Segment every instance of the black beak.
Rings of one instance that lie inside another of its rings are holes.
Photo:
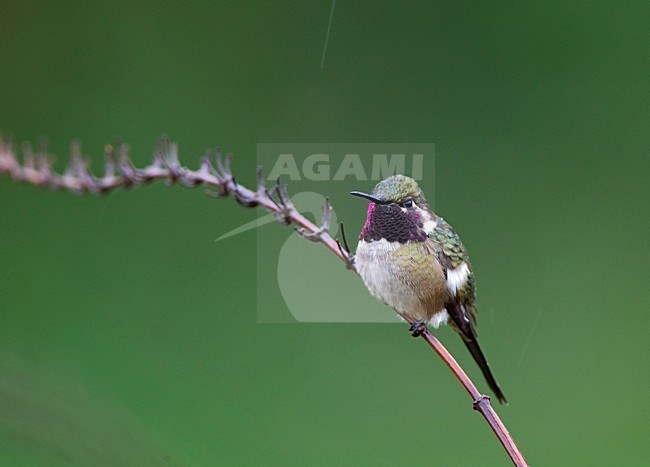
[[[351,195],[359,197],[364,198],[374,203],[379,204],[389,204],[389,203],[378,198],[370,194],[365,193],[356,191],[352,191],[354,192],[350,192]]]

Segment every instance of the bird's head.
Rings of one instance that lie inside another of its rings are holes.
[[[390,242],[424,241],[429,233],[435,225],[434,216],[422,191],[414,179],[401,175],[394,175],[378,183],[370,194],[354,191],[352,195],[364,198],[370,201],[368,208],[366,222],[358,239],[368,242],[384,239]]]

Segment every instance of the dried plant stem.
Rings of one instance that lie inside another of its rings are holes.
[[[80,144],[73,144],[70,163],[63,174],[57,174],[52,169],[52,157],[43,148],[35,154],[29,146],[23,146],[24,162],[20,163],[11,146],[0,140],[0,174],[7,173],[16,181],[29,183],[34,185],[77,192],[106,193],[118,187],[127,187],[149,184],[157,180],[164,180],[169,184],[178,184],[191,188],[203,185],[214,189],[207,194],[218,197],[233,196],[237,202],[246,207],[261,207],[276,215],[277,220],[285,225],[295,224],[298,233],[309,240],[321,243],[355,272],[354,259],[347,246],[347,241],[343,237],[344,247],[329,234],[331,207],[328,200],[323,207],[322,225],[317,226],[298,212],[291,201],[286,185],[277,182],[270,190],[266,187],[261,168],[257,168],[257,190],[251,190],[237,183],[231,171],[231,154],[224,158],[219,150],[203,157],[197,171],[180,165],[177,145],[164,137],[154,152],[152,164],[142,169],[135,168],[130,158],[128,145],[123,144],[107,145],[105,149],[105,171],[101,178],[90,173],[88,161],[81,156]],[[424,328],[420,334],[442,359],[466,389],[473,401],[473,408],[482,414],[516,466],[527,466],[526,462],[511,436],[492,407],[488,396],[481,394],[453,357],[428,329]]]
[[[420,335],[434,350],[441,358],[464,387],[469,394],[473,401],[473,408],[482,414],[501,443],[511,459],[514,465],[519,467],[528,465],[513,439],[491,405],[489,397],[480,393],[474,384],[449,352],[428,329],[422,329]]]
[[[177,144],[163,137],[153,153],[153,164],[141,169],[135,167],[130,158],[128,145],[120,143],[106,146],[104,151],[105,163],[104,176],[98,177],[90,172],[88,160],[82,157],[80,144],[72,143],[70,163],[62,175],[52,171],[53,157],[42,148],[35,154],[29,145],[23,145],[24,162],[20,162],[10,145],[0,140],[0,173],[7,173],[16,181],[59,190],[67,190],[78,193],[106,193],[118,187],[130,187],[149,184],[157,180],[163,180],[170,184],[178,184],[190,188],[203,185],[217,191],[207,191],[209,195],[219,197],[231,195],[241,204],[247,207],[259,206],[275,214],[279,221],[286,225],[294,224],[300,228],[300,233],[313,234],[311,239],[321,242],[333,253],[347,263],[351,262],[350,256],[341,251],[337,243],[329,234],[329,213],[327,213],[327,225],[317,226],[299,213],[292,204],[286,187],[278,182],[269,192],[266,188],[260,167],[257,172],[257,190],[253,191],[237,183],[231,171],[231,153],[225,156],[217,149],[204,156],[197,171],[180,165]]]

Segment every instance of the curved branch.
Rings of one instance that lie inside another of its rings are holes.
[[[15,181],[80,193],[106,193],[118,187],[128,187],[144,185],[160,180],[192,188],[202,185],[209,187],[207,194],[218,197],[233,196],[237,202],[246,207],[260,207],[274,214],[278,221],[286,225],[294,224],[298,233],[309,240],[321,243],[355,272],[354,259],[347,246],[347,241],[343,238],[345,248],[329,234],[331,206],[328,199],[323,207],[322,225],[317,226],[298,212],[289,198],[287,187],[278,181],[269,191],[266,186],[260,166],[257,170],[257,189],[253,191],[237,183],[231,169],[232,156],[229,154],[224,158],[219,150],[204,156],[198,169],[193,170],[180,165],[177,145],[164,137],[154,151],[152,164],[142,169],[136,168],[130,158],[128,145],[120,144],[115,146],[107,145],[105,149],[105,171],[101,178],[90,173],[88,162],[81,155],[81,146],[73,142],[70,163],[63,174],[57,174],[52,169],[52,156],[42,148],[35,155],[29,145],[23,146],[24,162],[20,164],[11,146],[0,140],[0,173],[8,173]],[[422,328],[419,333],[441,358],[468,392],[473,401],[473,408],[482,414],[516,466],[528,465],[505,426],[492,407],[488,396],[481,394],[453,357],[427,328]],[[402,315],[407,322],[414,323]]]
[[[336,241],[329,235],[329,225],[317,226],[297,211],[289,198],[287,187],[278,182],[269,192],[266,188],[260,167],[257,171],[257,190],[253,191],[236,182],[231,170],[231,153],[224,156],[218,149],[204,156],[197,171],[180,165],[177,144],[163,137],[154,152],[152,164],[141,169],[134,167],[129,155],[129,146],[125,144],[107,145],[104,152],[105,168],[103,176],[99,177],[90,172],[88,161],[82,157],[79,143],[72,143],[70,162],[63,174],[57,174],[52,169],[53,156],[41,148],[36,154],[28,144],[23,146],[23,164],[19,161],[10,145],[0,140],[0,173],[7,173],[16,181],[59,190],[67,190],[78,193],[107,193],[118,187],[130,187],[144,185],[160,180],[190,188],[203,185],[209,188],[207,194],[218,197],[232,196],[245,207],[261,207],[273,213],[284,224],[294,224],[312,240],[322,243],[333,253],[348,264],[351,260],[350,255],[340,250]],[[273,191],[277,195],[277,200],[272,196]]]
[[[511,459],[514,465],[521,467],[528,465],[506,427],[496,413],[491,405],[489,396],[481,394],[474,384],[454,358],[433,334],[426,327],[420,331],[420,335],[434,350],[441,358],[464,387],[469,394],[473,401],[473,408],[482,414],[501,443]]]

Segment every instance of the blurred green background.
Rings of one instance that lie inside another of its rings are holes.
[[[497,408],[531,465],[639,465],[648,461],[648,226],[650,121],[648,4],[641,2],[483,2],[336,2],[325,61],[320,68],[332,2],[74,2],[0,1],[0,129],[17,143],[46,136],[62,168],[73,137],[98,161],[104,144],[117,135],[131,143],[136,164],[147,164],[156,139],[164,132],[180,143],[182,162],[192,166],[209,146],[219,145],[234,154],[240,181],[253,183],[257,142],[434,142],[437,148],[435,207],[459,231],[470,251],[477,276],[481,342],[511,403]],[[214,200],[195,190],[154,186],[97,197],[58,193],[0,180],[0,465],[217,465],[365,465],[509,465],[505,453],[450,373],[424,343],[410,338],[403,324],[256,324],[256,239],[254,230],[215,244],[214,239],[257,216],[228,200]],[[488,390],[471,358],[450,329],[437,333],[483,390]],[[337,213],[354,239],[366,213],[363,203],[337,200]]]

